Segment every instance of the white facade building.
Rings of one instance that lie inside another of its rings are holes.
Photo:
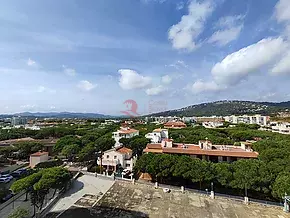
[[[244,115],[238,116],[234,115],[230,115],[232,116],[228,116],[224,117],[225,121],[228,122],[235,124],[243,123],[248,124],[257,124],[262,126],[266,126],[269,120],[269,116],[255,115],[254,116]]]
[[[163,129],[159,128],[160,129],[156,129],[151,133],[149,133],[145,135],[146,138],[151,140],[151,143],[161,143],[163,139],[168,139],[168,131],[167,129]]]
[[[45,162],[49,160],[48,152],[37,152],[35,153],[30,155],[30,166],[31,168],[35,167],[38,163]]]
[[[132,129],[128,127],[121,127],[121,129],[116,132],[113,132],[113,136],[112,137],[115,141],[115,147],[117,147],[121,146],[121,143],[118,141],[122,138],[131,138],[135,136],[139,135],[139,130]]]
[[[283,134],[290,134],[290,123],[286,122],[270,122],[270,125],[272,132],[275,132]]]
[[[106,168],[108,169],[106,170],[111,170],[115,172],[117,168],[117,166],[121,166],[124,170],[125,169],[132,171],[134,166],[135,166],[136,160],[137,158],[132,156],[132,150],[128,148],[124,147],[119,147],[117,148],[113,148],[109,150],[105,151],[102,157],[102,166]],[[98,164],[99,166],[100,164],[100,157],[97,162]]]
[[[202,125],[203,127],[208,128],[216,128],[220,127],[224,125],[223,122],[203,122]]]

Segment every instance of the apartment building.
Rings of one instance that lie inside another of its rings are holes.
[[[143,152],[148,153],[160,153],[182,155],[187,155],[192,157],[210,161],[213,162],[232,162],[241,159],[253,158],[257,158],[258,153],[251,149],[251,143],[247,142],[241,142],[241,146],[227,145],[213,145],[211,141],[207,140],[200,140],[198,144],[193,144],[173,143],[173,140],[169,139],[165,139],[161,143],[157,143],[153,144],[153,143],[147,145]]]
[[[273,133],[274,132],[275,132],[283,134],[290,134],[290,123],[286,122],[270,122],[270,127]]]
[[[232,116],[228,116],[224,117],[224,119],[227,123],[228,122],[235,124],[243,123],[246,124],[257,124],[262,126],[266,126],[268,123],[270,119],[270,117],[269,116],[255,115],[251,116],[247,115],[235,116],[237,115],[230,115]]]
[[[151,140],[151,143],[161,143],[163,139],[168,139],[168,131],[169,130],[165,129],[157,128],[159,129],[154,129],[152,133],[149,133],[145,135],[146,138]]]
[[[139,130],[134,129],[127,127],[121,127],[119,131],[113,132],[113,136],[112,137],[115,141],[115,147],[117,147],[121,146],[121,143],[118,141],[122,138],[131,138],[135,136],[139,135]]]

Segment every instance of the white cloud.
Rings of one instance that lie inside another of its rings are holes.
[[[178,49],[185,49],[191,51],[197,48],[198,45],[195,41],[198,37],[203,31],[206,19],[210,16],[213,11],[214,7],[211,1],[207,0],[201,3],[194,0],[190,2],[188,9],[188,14],[183,16],[182,17],[180,22],[170,27],[168,34],[168,38],[172,43],[173,48]]]
[[[122,89],[127,90],[137,89],[144,88],[148,87],[151,83],[152,79],[149,77],[143,76],[139,74],[135,71],[130,69],[121,69],[117,72],[121,75],[119,79],[119,84]]]
[[[180,2],[176,4],[176,9],[179,10],[183,9],[184,7],[184,2]]]
[[[208,41],[209,43],[213,43],[219,45],[217,46],[222,46],[226,45],[232,41],[236,40],[238,37],[242,29],[242,25],[228,29],[222,30],[217,31],[212,35]]]
[[[243,27],[243,22],[244,16],[238,15],[236,16],[228,16],[220,18],[215,27],[220,29],[213,33],[213,35],[209,38],[208,42],[211,43],[216,44],[219,46],[223,46],[237,39]]]
[[[33,60],[29,58],[27,61],[27,65],[32,67],[36,67],[37,65],[36,61]]]
[[[146,94],[151,96],[158,95],[164,92],[165,90],[166,92],[166,88],[161,85],[158,86],[154,87],[153,87],[146,90]]]
[[[170,84],[172,82],[172,78],[168,75],[166,75],[161,78],[162,83],[166,84]]]
[[[198,81],[196,81],[190,88],[193,93],[196,94],[203,92],[212,91],[219,91],[225,89],[225,87],[220,86],[213,81],[209,82],[204,82],[200,80]]]
[[[225,84],[232,85],[238,83],[242,79],[249,75],[249,74],[259,70],[260,68],[272,63],[279,57],[285,48],[285,41],[280,37],[278,38],[270,38],[264,39],[256,43],[251,45],[231,54],[226,57],[220,62],[214,65],[211,71],[214,78],[214,81],[218,84]]]
[[[287,54],[275,65],[271,71],[271,73],[276,75],[283,74],[290,74],[290,52],[287,53],[289,54]]]
[[[75,76],[77,73],[75,69],[66,67],[65,65],[61,66],[63,67],[63,71],[66,75],[71,76]]]
[[[290,21],[290,7],[289,0],[281,0],[276,4],[275,9],[275,14],[274,14],[276,19],[279,23],[284,22]]]
[[[46,92],[49,93],[55,93],[56,91],[52,89],[42,86],[40,86],[37,88],[37,92],[42,93]]]
[[[79,88],[84,91],[90,91],[97,87],[97,84],[93,84],[90,82],[86,80],[83,80],[79,82],[77,86]]]

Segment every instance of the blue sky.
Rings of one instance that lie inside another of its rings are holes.
[[[181,1],[173,0],[92,0],[84,1],[78,0],[46,1],[32,0],[28,1],[13,0],[2,2],[0,13],[0,113],[11,113],[25,111],[60,111],[93,112],[117,115],[125,108],[124,101],[131,98],[137,102],[139,114],[144,114],[204,102],[229,99],[265,101],[290,101],[290,58],[289,47],[290,25],[290,7],[287,0],[246,0],[242,1],[230,0],[185,0]]]

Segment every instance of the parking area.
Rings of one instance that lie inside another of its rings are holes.
[[[161,189],[154,189],[152,185],[134,184],[127,182],[117,181],[93,207],[84,207],[72,206],[59,217],[62,218],[95,217],[97,218],[106,217],[127,218],[144,217],[161,218],[165,217],[172,218],[193,218],[191,217],[203,218],[207,217],[212,218],[233,218],[231,217],[240,218],[254,217],[259,218],[284,218],[289,217],[289,214],[283,213],[282,208],[274,207],[267,207],[256,204],[245,205],[245,204],[224,198],[220,198],[212,200],[208,196],[191,193],[182,193],[179,191],[171,191],[170,193],[166,193]]]

